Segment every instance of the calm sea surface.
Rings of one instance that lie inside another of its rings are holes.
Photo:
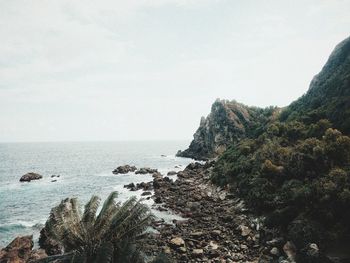
[[[164,174],[171,170],[181,170],[193,160],[175,157],[174,154],[180,149],[185,149],[188,145],[188,141],[161,141],[153,142],[94,142],[40,143],[0,143],[0,247],[4,246],[18,235],[33,234],[37,241],[38,233],[48,217],[51,208],[67,197],[78,197],[82,203],[86,202],[93,193],[105,198],[112,191],[119,191],[119,200],[124,200],[133,195],[139,196],[143,191],[131,192],[123,188],[123,185],[133,182],[152,181],[151,175],[136,175],[132,173],[125,175],[113,175],[111,171],[119,165],[130,164],[139,167],[149,167],[156,168]],[[35,172],[43,175],[43,179],[26,183],[19,183],[19,177],[28,172]],[[52,182],[51,175],[60,175],[56,182]],[[152,201],[146,201],[151,205]],[[165,217],[168,215],[157,215]]]

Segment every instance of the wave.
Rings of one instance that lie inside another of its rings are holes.
[[[29,221],[17,221],[17,222],[5,224],[0,224],[0,232],[7,232],[15,230],[25,229],[29,228],[36,229],[41,229],[43,226],[43,224],[37,222]]]

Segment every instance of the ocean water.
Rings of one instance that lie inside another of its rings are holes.
[[[4,246],[18,235],[33,234],[36,241],[39,232],[48,217],[51,208],[58,204],[63,199],[69,197],[78,197],[82,205],[94,194],[104,199],[111,191],[119,191],[119,201],[123,201],[133,195],[141,197],[142,191],[131,192],[122,187],[126,184],[152,180],[152,175],[136,175],[132,173],[125,175],[113,175],[111,171],[120,165],[127,164],[143,167],[157,168],[163,175],[172,170],[180,170],[194,160],[174,156],[178,149],[185,149],[188,145],[189,141],[150,141],[148,142],[76,142],[42,143],[0,143],[0,247]],[[19,182],[20,177],[27,172],[35,172],[43,175],[43,179],[26,183]],[[168,219],[176,216],[154,211],[155,215]],[[60,178],[51,178],[51,175],[60,175]],[[147,200],[147,204],[152,206],[152,200]],[[56,183],[51,181],[57,179]]]

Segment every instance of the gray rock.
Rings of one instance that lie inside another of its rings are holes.
[[[39,174],[31,172],[29,173],[28,173],[24,175],[20,178],[20,182],[29,182],[33,180],[38,180],[43,178],[43,176]]]
[[[170,244],[176,247],[184,246],[185,245],[185,241],[180,237],[176,237],[170,240]]]
[[[270,255],[271,254],[275,256],[279,256],[280,253],[278,248],[277,247],[273,247],[270,251]]]
[[[311,257],[318,257],[319,255],[319,249],[317,245],[318,244],[312,243],[308,245],[307,251],[307,255]]]
[[[118,166],[114,171],[113,169],[113,174],[125,174],[127,173],[136,171],[138,169],[134,166],[126,165],[121,165],[123,166]]]
[[[143,167],[145,168],[141,168],[134,173],[137,174],[150,174],[157,173],[158,171],[157,169],[153,169],[148,167]]]

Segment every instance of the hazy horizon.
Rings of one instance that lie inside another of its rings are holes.
[[[105,141],[189,141],[199,124],[201,116],[209,114],[211,104],[218,98],[238,101],[247,105],[263,107],[271,105],[285,106],[305,93],[313,76],[319,72],[336,44],[350,35],[350,0],[313,0],[288,2],[275,0],[238,2],[226,0],[165,0],[93,1],[75,2],[67,0],[51,0],[29,1],[0,1],[0,34],[2,38],[0,45],[0,142],[56,142]]]

